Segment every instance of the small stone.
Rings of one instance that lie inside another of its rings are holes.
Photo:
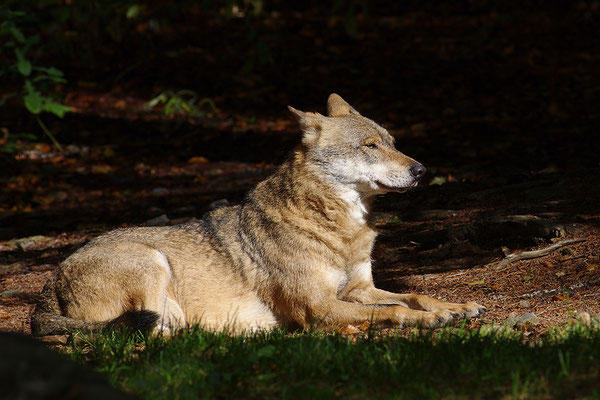
[[[526,323],[539,324],[539,318],[533,313],[527,313],[518,318],[522,324]]]
[[[538,174],[554,174],[559,172],[560,170],[554,165],[550,165],[538,171]]]
[[[163,214],[155,218],[150,219],[146,222],[146,226],[151,226],[155,227],[162,226],[166,226],[170,221],[167,215]]]
[[[169,189],[168,189],[164,187],[156,187],[158,188],[154,188],[150,193],[151,195],[156,196],[164,196],[168,194],[169,194]]]
[[[7,246],[11,248],[17,248],[23,251],[26,251],[35,247],[35,248],[43,246],[48,247],[55,243],[55,238],[39,235],[34,236],[16,239],[11,240],[6,243]]]
[[[224,170],[219,168],[213,168],[215,169],[211,169],[205,172],[205,175],[210,177],[219,176],[224,174]]]
[[[522,300],[518,303],[520,308],[527,308],[531,307],[531,305],[530,301],[526,300]]]
[[[521,327],[527,324],[534,325],[540,324],[539,323],[539,319],[535,314],[531,313],[527,313],[518,317],[510,318],[507,319],[505,323],[510,326],[515,327]]]
[[[49,196],[50,198],[56,201],[63,201],[67,199],[68,197],[68,196],[67,192],[63,191],[54,191],[49,194]]]
[[[580,312],[575,315],[575,319],[585,326],[590,326],[592,321],[591,315],[587,312]]]

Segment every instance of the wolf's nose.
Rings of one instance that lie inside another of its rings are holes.
[[[426,171],[426,169],[423,165],[419,164],[415,164],[417,165],[413,165],[410,169],[410,172],[414,178],[418,180],[422,178],[424,175]]]

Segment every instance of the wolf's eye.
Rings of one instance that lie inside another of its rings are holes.
[[[378,148],[378,145],[375,143],[368,143],[364,144],[364,146],[369,148],[374,149]]]

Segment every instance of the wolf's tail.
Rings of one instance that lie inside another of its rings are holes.
[[[107,328],[117,329],[124,328],[129,328],[135,330],[148,331],[154,328],[160,316],[155,312],[147,310],[136,310],[128,311],[113,320],[98,322],[92,322],[70,318],[62,315],[58,299],[55,290],[55,277],[53,276],[46,284],[41,294],[35,310],[31,318],[31,327],[32,335],[37,336],[64,334],[75,330],[96,331]]]

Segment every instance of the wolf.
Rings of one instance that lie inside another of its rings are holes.
[[[167,333],[195,324],[210,330],[226,330],[237,333],[284,328],[298,329],[313,327],[333,328],[366,321],[437,328],[457,317],[473,317],[485,312],[485,307],[476,303],[452,303],[417,294],[398,294],[376,288],[372,278],[371,255],[376,235],[371,210],[374,197],[389,192],[403,192],[416,186],[426,172],[425,166],[395,149],[395,139],[381,126],[360,114],[337,94],[330,94],[327,103],[327,115],[288,108],[297,120],[302,132],[301,142],[271,176],[257,185],[240,204],[216,209],[199,221],[168,227],[140,227],[115,230],[97,237],[62,262],[44,288],[32,317],[31,326],[33,335],[59,334],[74,329],[96,329],[126,325]]]

